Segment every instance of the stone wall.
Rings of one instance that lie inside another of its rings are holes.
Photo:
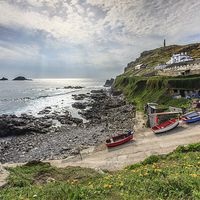
[[[173,107],[169,106],[170,113],[171,112],[183,113],[183,110],[180,108]]]
[[[171,65],[170,66],[163,69],[163,71],[159,72],[158,75],[169,76],[188,75],[186,74],[196,74],[200,73],[200,63],[199,61],[195,61],[193,62],[189,62],[187,65],[187,62],[182,63],[178,63]]]

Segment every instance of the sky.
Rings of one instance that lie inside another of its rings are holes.
[[[200,42],[200,0],[0,0],[0,77],[14,78],[20,75],[31,78],[114,78],[123,72],[128,63],[139,57],[141,52],[161,47],[165,38],[167,46],[175,44],[182,45],[193,43]]]

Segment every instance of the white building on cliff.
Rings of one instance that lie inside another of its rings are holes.
[[[191,56],[187,55],[186,51],[184,55],[184,53],[177,54],[173,54],[173,57],[172,55],[171,60],[167,61],[166,64],[169,65],[175,63],[183,62],[186,61],[190,61],[194,60]]]

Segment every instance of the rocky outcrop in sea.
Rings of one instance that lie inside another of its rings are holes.
[[[0,79],[0,81],[4,81],[9,80],[7,78],[3,77],[4,78]]]
[[[104,83],[104,87],[108,87],[112,86],[113,82],[114,84],[114,79],[112,77],[110,80],[106,80],[105,85]]]
[[[22,76],[19,76],[15,78],[14,77],[13,81],[22,81],[27,80],[31,80],[33,79],[28,79]]]

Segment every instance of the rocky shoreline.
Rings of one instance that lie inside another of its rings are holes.
[[[97,146],[105,142],[106,138],[109,138],[110,135],[115,135],[127,132],[129,129],[133,130],[133,120],[135,116],[135,106],[125,102],[123,96],[113,97],[111,98],[106,95],[104,90],[97,90],[87,94],[73,95],[73,98],[78,101],[72,106],[78,109],[81,116],[87,120],[87,122],[83,124],[83,120],[78,118],[73,118],[69,112],[67,111],[63,114],[56,113],[49,115],[48,114],[51,109],[49,106],[39,113],[45,116],[38,118],[23,113],[20,117],[13,115],[4,115],[0,116],[0,163],[8,163],[27,162],[33,160],[44,160],[63,159],[76,154],[79,154],[80,149],[88,148],[90,146]],[[58,127],[54,123],[55,120],[63,125]],[[108,129],[105,131],[106,124],[108,124]]]

